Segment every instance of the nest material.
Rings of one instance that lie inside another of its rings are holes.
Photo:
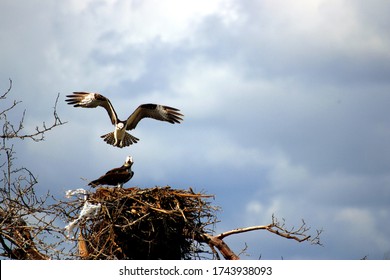
[[[89,201],[93,203],[98,203],[102,205],[101,212],[98,217],[88,222],[82,229],[82,240],[79,244],[83,251],[82,258],[89,259],[193,259],[200,251],[199,246],[195,246],[195,237],[209,231],[206,227],[216,222],[215,213],[216,208],[210,206],[206,199],[214,196],[195,193],[191,190],[182,190],[172,189],[168,186],[147,189],[131,188],[127,189],[117,188],[98,188],[95,193],[90,196]]]

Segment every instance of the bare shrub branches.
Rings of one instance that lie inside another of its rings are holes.
[[[9,113],[19,105],[22,101],[14,101],[0,109],[0,120],[2,123],[2,131],[0,135],[0,166],[1,170],[0,179],[0,257],[12,259],[46,259],[60,257],[62,249],[58,245],[64,242],[63,229],[55,226],[57,215],[55,209],[56,205],[50,205],[52,198],[49,193],[37,195],[35,191],[35,187],[38,182],[33,173],[27,167],[14,167],[15,155],[14,146],[11,141],[18,139],[30,139],[34,141],[43,141],[45,133],[60,125],[64,124],[58,116],[56,108],[58,100],[58,96],[56,97],[53,114],[54,118],[53,123],[48,127],[44,122],[41,126],[37,126],[34,132],[24,133],[25,110],[22,114],[19,120],[15,122],[9,121]],[[8,88],[0,97],[0,103],[2,106],[12,90],[12,80],[10,79]]]
[[[0,138],[5,139],[14,139],[12,138],[21,139],[31,139],[37,142],[44,140],[45,133],[49,131],[58,126],[65,124],[66,122],[61,121],[57,113],[57,105],[59,97],[59,93],[56,98],[55,103],[53,109],[53,122],[51,125],[47,125],[44,121],[40,126],[35,126],[35,132],[23,133],[25,116],[26,110],[24,110],[20,119],[17,123],[13,123],[10,121],[8,119],[7,113],[16,107],[16,106],[22,102],[14,100],[12,104],[7,107],[0,112],[0,120],[3,119],[2,135],[0,133]],[[12,81],[10,78],[9,83],[9,88],[0,96],[0,100],[6,99],[12,88]]]

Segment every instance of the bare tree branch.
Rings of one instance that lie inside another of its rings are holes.
[[[214,246],[216,248],[217,248],[224,258],[228,260],[239,260],[239,258],[222,239],[217,236],[214,236],[206,233],[202,233],[194,237],[198,242],[205,243],[209,245],[213,252],[215,252]]]
[[[0,120],[2,123],[2,134],[0,134],[0,167],[1,171],[0,176],[0,257],[12,259],[38,259],[59,258],[65,248],[61,246],[66,240],[62,228],[55,226],[55,221],[59,215],[56,212],[56,205],[50,205],[52,198],[49,193],[38,196],[35,192],[35,187],[38,182],[33,173],[27,168],[14,166],[15,155],[14,146],[11,142],[17,139],[31,139],[35,141],[40,141],[44,139],[45,133],[56,127],[65,123],[60,120],[56,108],[58,100],[58,95],[54,107],[54,120],[52,125],[48,126],[44,123],[31,133],[24,133],[25,109],[17,122],[10,122],[8,114],[22,101],[14,101],[8,106],[0,110]],[[10,93],[12,88],[12,81],[10,78],[9,83],[9,88],[0,97],[0,101],[6,100]]]
[[[13,80],[9,79],[9,87],[5,92],[4,94],[0,96],[0,99],[5,99],[8,93],[11,91],[12,87],[12,81]]]
[[[25,117],[25,109],[18,124],[16,126],[9,121],[6,113],[15,108],[22,101],[14,101],[12,105],[0,112],[0,119],[4,119],[3,129],[3,133],[0,134],[0,138],[5,139],[11,139],[15,138],[23,140],[27,138],[31,139],[37,142],[44,140],[45,133],[49,131],[58,126],[65,124],[66,122],[61,121],[58,115],[57,110],[57,106],[59,98],[59,93],[56,98],[55,103],[53,109],[53,115],[54,119],[53,123],[48,127],[44,121],[41,126],[36,126],[35,132],[27,133],[21,133],[24,127],[23,125]],[[6,91],[0,98],[1,99],[5,99],[11,90],[12,88],[12,80],[10,79],[10,83],[9,87]]]
[[[282,224],[272,215],[272,223],[266,225],[262,225],[236,229],[222,233],[216,236],[219,240],[231,235],[252,231],[262,230],[266,230],[270,232],[280,236],[288,239],[292,239],[298,242],[310,241],[314,244],[321,245],[319,238],[319,236],[322,232],[322,230],[317,230],[317,233],[314,238],[306,233],[311,229],[305,225],[307,224],[302,219],[302,223],[299,228],[295,230],[294,227],[291,229],[286,229],[284,221]]]

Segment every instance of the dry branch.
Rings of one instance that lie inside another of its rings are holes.
[[[17,139],[30,139],[36,141],[43,140],[45,133],[57,126],[64,124],[57,115],[56,108],[58,99],[58,95],[54,107],[54,123],[50,126],[46,126],[44,122],[34,133],[24,133],[25,110],[19,120],[11,121],[8,115],[21,101],[14,101],[9,105],[1,106],[0,111],[0,120],[2,123],[2,130],[0,136],[0,167],[1,171],[0,176],[0,258],[17,259],[38,259],[59,258],[63,256],[64,248],[61,246],[65,241],[62,228],[55,226],[56,213],[54,209],[57,206],[47,203],[52,199],[49,193],[37,196],[35,192],[35,187],[37,183],[37,179],[26,167],[14,167],[15,153],[14,146],[11,142]],[[8,88],[0,97],[0,106],[4,104],[10,93],[12,88],[12,80],[10,79]]]
[[[8,119],[7,113],[16,107],[22,101],[13,101],[13,104],[4,109],[0,113],[0,119],[4,119],[3,123],[2,134],[0,134],[0,139],[27,139],[25,138],[31,139],[37,142],[44,140],[44,135],[51,130],[56,127],[65,124],[59,117],[57,111],[57,106],[59,98],[59,93],[56,98],[55,103],[53,109],[53,123],[48,127],[44,121],[41,126],[36,126],[35,131],[28,133],[24,133],[22,132],[24,128],[25,110],[23,112],[21,117],[17,124],[11,123]],[[5,99],[10,92],[12,88],[12,81],[10,78],[9,83],[9,87],[4,94],[0,96],[0,100]]]

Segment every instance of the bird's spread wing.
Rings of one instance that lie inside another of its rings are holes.
[[[126,124],[126,130],[130,130],[135,128],[140,120],[144,118],[152,118],[157,120],[164,121],[174,124],[175,123],[180,123],[182,120],[183,114],[180,113],[178,109],[171,107],[162,105],[154,104],[143,104],[138,107],[128,118]]]
[[[116,124],[118,119],[115,111],[109,99],[100,94],[96,93],[80,92],[73,92],[73,94],[71,95],[67,95],[68,99],[64,100],[70,105],[72,105],[75,107],[90,108],[94,108],[99,106],[105,108],[110,118],[112,124]]]

